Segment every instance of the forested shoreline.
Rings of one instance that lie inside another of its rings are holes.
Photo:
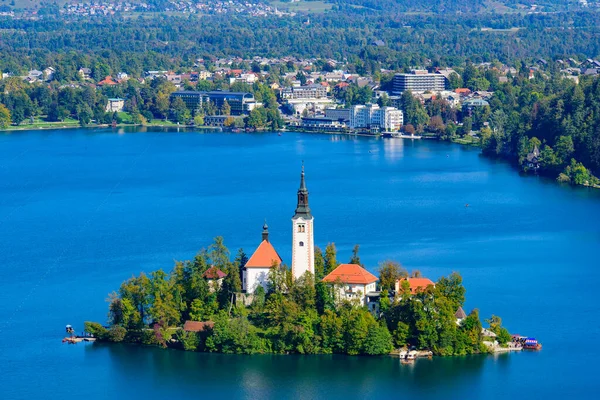
[[[476,308],[459,325],[455,316],[456,310],[464,305],[465,291],[459,273],[440,278],[435,285],[412,293],[405,280],[394,298],[388,297],[398,279],[409,275],[397,262],[385,261],[379,265],[381,298],[379,312],[373,314],[364,306],[355,301],[335,299],[333,288],[320,280],[339,265],[335,245],[330,242],[324,252],[317,248],[315,254],[315,275],[309,273],[294,281],[288,267],[272,267],[267,291],[260,287],[254,294],[251,304],[246,306],[235,299],[241,291],[240,271],[248,259],[241,248],[233,260],[221,237],[217,237],[212,245],[201,251],[190,261],[177,262],[170,273],[160,270],[130,278],[109,296],[108,326],[92,322],[85,322],[86,331],[101,341],[134,343],[196,351],[248,354],[271,353],[374,355],[388,354],[395,348],[411,346],[430,350],[437,355],[460,355],[490,352],[489,347],[483,343],[482,325]],[[491,330],[497,333],[500,344],[512,339],[498,317],[492,316],[489,321]],[[204,273],[212,267],[228,274],[219,286],[211,286]],[[190,321],[210,321],[199,333],[186,331],[180,327]],[[350,261],[360,264],[357,245]],[[412,276],[419,276],[419,271],[413,271]]]

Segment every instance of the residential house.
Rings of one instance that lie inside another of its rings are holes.
[[[378,278],[359,265],[355,264],[341,264],[328,275],[324,277],[322,281],[331,285],[334,287],[334,293],[336,301],[347,300],[358,300],[359,304],[366,305],[367,297],[369,293],[375,292]]]
[[[435,287],[435,283],[427,278],[401,278],[395,282],[395,291],[397,295],[403,291],[404,282],[408,282],[408,288],[411,295],[417,294],[417,293],[425,291],[429,287]]]
[[[106,76],[104,79],[97,83],[98,86],[111,86],[116,85],[119,83],[113,79],[111,76]]]
[[[109,98],[108,101],[106,108],[106,112],[122,112],[124,107],[124,99],[120,98]]]
[[[525,162],[526,167],[531,170],[536,171],[540,168],[540,152],[537,146],[538,145],[534,146],[534,147],[533,151],[527,154]]]
[[[467,319],[467,316],[465,312],[462,307],[459,307],[456,312],[455,314],[456,322],[459,326],[466,317]]]
[[[79,69],[78,73],[81,78],[85,80],[91,79],[91,70],[92,69],[83,67]]]
[[[56,70],[55,69],[51,67],[48,67],[43,70],[43,76],[45,81],[49,81],[53,80]]]
[[[223,280],[228,275],[222,271],[215,266],[212,266],[203,274],[203,278],[207,281],[209,288],[210,292],[215,292],[221,288]]]

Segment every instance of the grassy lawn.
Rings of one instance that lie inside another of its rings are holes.
[[[465,145],[477,145],[481,144],[479,138],[476,138],[471,136],[465,135],[464,137],[460,138],[456,138],[452,140],[452,142]]]
[[[72,127],[76,127],[80,125],[78,120],[68,118],[63,121],[55,122],[51,122],[45,121],[40,118],[35,118],[32,124],[29,119],[24,121],[18,126],[13,125],[6,129],[8,131],[13,130],[36,129],[53,128]]]
[[[177,126],[177,124],[170,121],[166,121],[162,119],[153,119],[150,121],[148,121],[147,126],[166,126],[164,125],[173,126]]]
[[[302,12],[321,13],[329,10],[334,6],[323,1],[299,1],[291,3],[289,2],[275,1],[271,1],[270,4],[271,6],[276,7],[281,10],[286,10],[292,12]]]

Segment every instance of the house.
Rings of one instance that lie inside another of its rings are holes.
[[[215,326],[213,321],[205,321],[203,322],[187,320],[184,324],[183,330],[187,332],[203,332],[211,329]]]
[[[410,294],[413,295],[417,293],[425,291],[429,286],[435,287],[435,283],[427,278],[401,278],[395,282],[395,288],[396,294],[401,293],[402,291],[403,282],[406,281],[408,282]]]
[[[203,274],[203,278],[208,282],[210,292],[215,292],[221,288],[223,280],[228,275],[222,271],[214,266],[212,266]]]
[[[119,84],[110,76],[106,76],[104,79],[97,83],[98,86],[111,86]]]
[[[462,322],[467,316],[465,312],[462,307],[459,307],[456,312],[455,314],[456,322],[459,326]]]
[[[454,90],[455,93],[461,96],[468,96],[471,92],[471,90],[467,88],[458,88]]]
[[[539,169],[540,165],[540,153],[538,148],[536,144],[532,152],[528,153],[526,157],[525,164],[527,168],[536,171]]]
[[[262,241],[243,268],[242,271],[242,282],[243,290],[248,294],[252,294],[260,285],[267,291],[269,274],[271,268],[281,266],[282,259],[269,241],[268,234],[268,227],[266,223],[263,226]]]
[[[124,99],[120,98],[109,98],[108,101],[106,108],[106,112],[122,112],[124,107]]]
[[[357,299],[361,305],[366,305],[366,302],[368,294],[375,291],[378,278],[359,265],[355,264],[340,264],[337,268],[324,277],[322,281],[334,286],[334,293],[337,301],[344,300],[352,300]]]
[[[128,74],[124,72],[121,72],[117,73],[117,80],[121,82],[127,81],[129,78]]]
[[[86,80],[91,78],[91,69],[89,68],[87,68],[83,67],[85,68],[80,68],[78,72],[79,75],[82,79]]]
[[[43,70],[43,74],[44,78],[46,81],[50,81],[53,80],[54,75],[56,71],[55,69],[51,67],[48,67]]]

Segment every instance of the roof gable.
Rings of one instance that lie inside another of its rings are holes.
[[[271,268],[274,263],[278,266],[281,264],[282,260],[281,258],[270,242],[263,240],[248,261],[245,266],[245,268]]]
[[[207,269],[203,275],[204,278],[209,279],[219,279],[223,278],[227,276],[228,275],[216,267],[212,266],[208,270]]]
[[[434,282],[427,278],[403,278],[399,280],[399,287],[402,287],[401,282],[405,280],[407,280],[409,284],[411,294],[415,294],[419,291],[423,291],[430,285],[435,287],[435,286]]]
[[[341,264],[324,278],[323,277],[323,282],[335,283],[337,281],[347,284],[369,284],[377,281],[378,278],[359,265],[355,264]]]

